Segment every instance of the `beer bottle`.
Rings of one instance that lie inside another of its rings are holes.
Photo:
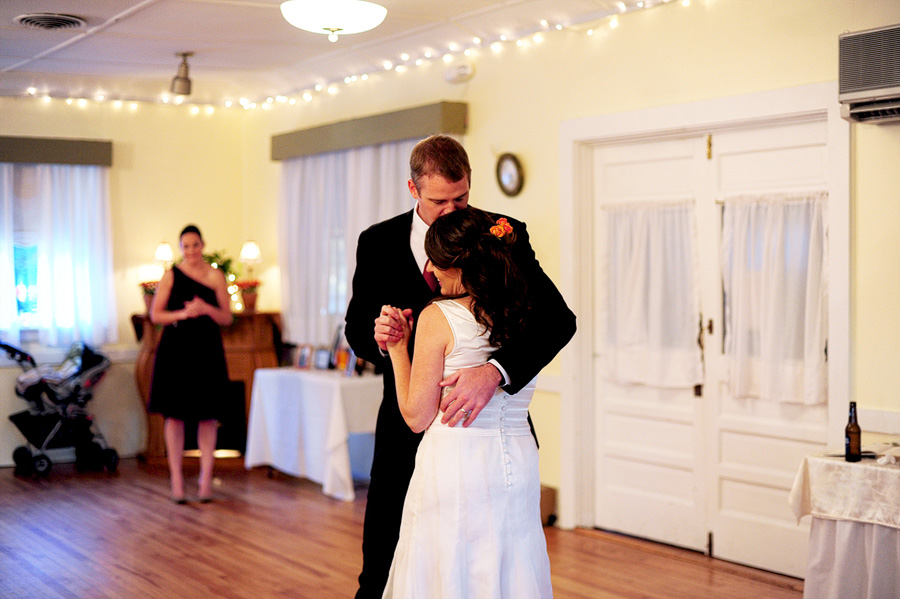
[[[845,428],[845,459],[849,462],[858,462],[861,458],[861,430],[857,420],[857,413],[856,402],[850,402],[849,413],[849,421]]]

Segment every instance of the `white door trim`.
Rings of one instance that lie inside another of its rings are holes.
[[[850,126],[840,118],[836,81],[737,96],[566,121],[560,124],[560,193],[561,285],[563,294],[578,317],[578,332],[562,354],[561,399],[561,480],[559,500],[559,525],[564,528],[593,525],[594,454],[593,373],[592,362],[593,301],[592,260],[592,180],[591,147],[609,143],[696,135],[827,116],[829,190],[829,330],[828,337],[829,373],[828,446],[841,447],[842,428],[833,424],[843,422],[851,390],[850,311]]]

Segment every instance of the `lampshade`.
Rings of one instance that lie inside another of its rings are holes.
[[[257,242],[251,240],[249,241],[245,241],[240,252],[239,261],[245,264],[252,265],[261,263],[261,253]]]
[[[173,262],[174,258],[174,253],[171,246],[168,242],[161,242],[157,247],[155,251],[155,261],[166,264]]]
[[[172,80],[170,90],[172,93],[180,95],[190,95],[192,83],[189,77],[189,66],[187,62],[187,58],[193,55],[193,52],[183,52],[175,55],[182,57],[182,62],[178,66],[176,75]]]
[[[281,4],[281,10],[284,17],[291,25],[309,32],[327,34],[330,41],[337,41],[338,35],[358,33],[370,30],[381,24],[387,13],[387,9],[380,5],[362,0],[289,0]]]

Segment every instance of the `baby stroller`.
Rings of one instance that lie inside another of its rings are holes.
[[[101,470],[105,467],[112,473],[118,468],[119,456],[93,425],[93,418],[84,408],[92,396],[94,388],[105,375],[111,364],[108,358],[77,341],[71,347],[63,362],[55,367],[46,365],[38,366],[32,356],[20,349],[0,343],[0,348],[19,364],[23,372],[17,379],[16,394],[29,402],[29,409],[10,415],[10,419],[27,440],[27,445],[16,448],[13,453],[16,475],[24,476],[32,474],[47,475],[53,466],[45,452],[49,449],[74,448],[77,470]]]

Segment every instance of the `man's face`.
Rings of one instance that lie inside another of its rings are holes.
[[[440,175],[426,175],[420,178],[418,190],[411,179],[407,182],[410,192],[417,201],[417,212],[424,222],[430,226],[437,218],[453,211],[466,208],[468,204],[469,192],[469,182],[467,176],[456,182],[450,182]]]

